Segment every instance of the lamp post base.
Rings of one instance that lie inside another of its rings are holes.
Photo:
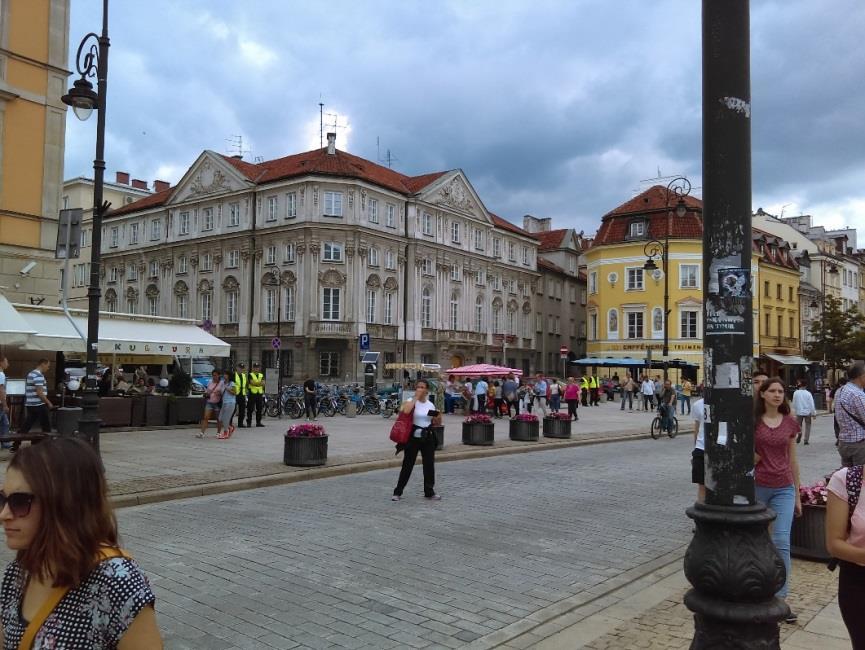
[[[99,443],[101,420],[98,415],[99,405],[99,397],[97,389],[86,389],[83,394],[82,399],[82,415],[79,421],[77,436],[92,445],[98,455],[100,452]]]
[[[769,536],[768,526],[776,518],[773,512],[760,503],[743,506],[718,506],[698,503],[686,512],[696,522],[696,533],[686,553],[684,567],[686,576],[694,588],[685,595],[684,603],[695,615],[695,634],[691,646],[692,650],[780,649],[779,622],[789,615],[789,608],[783,600],[775,596],[785,581],[785,567]]]

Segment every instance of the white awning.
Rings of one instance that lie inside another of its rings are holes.
[[[809,365],[812,363],[800,356],[794,355],[763,354],[765,356],[784,365]]]
[[[22,317],[11,303],[0,293],[0,345],[20,346],[26,343],[35,331],[26,320]]]
[[[183,357],[229,357],[230,345],[198,327],[194,321],[186,319],[162,318],[139,315],[100,312],[98,353],[124,355],[169,355]],[[18,315],[29,327],[29,335],[21,345],[22,349],[86,353],[86,345],[60,308],[14,304],[14,309]],[[82,332],[87,332],[87,311],[70,309],[71,315]]]

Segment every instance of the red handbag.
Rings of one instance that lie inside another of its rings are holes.
[[[404,412],[400,409],[397,419],[390,432],[390,440],[399,445],[406,445],[411,435],[413,424],[413,408],[409,413]]]

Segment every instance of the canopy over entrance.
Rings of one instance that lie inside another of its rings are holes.
[[[458,375],[464,377],[480,377],[484,376],[493,377],[497,377],[506,376],[510,374],[517,376],[523,376],[522,370],[488,364],[476,364],[453,368],[446,371],[449,374]]]
[[[129,356],[229,357],[230,345],[203,330],[193,320],[100,312],[98,353]],[[26,337],[18,336],[5,319],[0,327],[0,344],[17,346],[22,349],[71,353],[86,353],[86,345],[61,308],[12,304],[13,311],[26,325]],[[87,332],[87,312],[83,310],[69,310],[81,332]],[[0,301],[0,312],[4,306]],[[20,323],[14,328],[21,329]]]
[[[809,365],[813,362],[807,360],[800,356],[794,355],[766,354],[763,355],[783,365]]]

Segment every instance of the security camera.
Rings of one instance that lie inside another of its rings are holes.
[[[25,276],[29,274],[36,266],[36,261],[30,261],[24,267],[23,266],[19,272],[20,276]]]

